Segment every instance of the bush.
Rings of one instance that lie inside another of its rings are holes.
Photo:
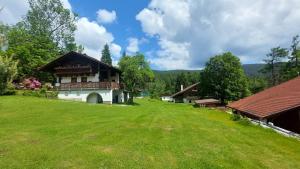
[[[25,90],[22,95],[25,96],[41,97],[50,98],[57,98],[58,92],[54,91],[48,91],[44,88],[43,88],[39,90]]]
[[[235,121],[242,125],[245,125],[246,126],[251,124],[250,120],[246,117],[242,117],[241,115],[236,114],[232,114],[230,118],[232,121]]]
[[[8,84],[7,88],[4,92],[3,95],[16,95],[16,91],[15,88],[12,84]]]
[[[238,122],[239,124],[247,126],[252,124],[251,123],[249,119],[245,117],[242,117]]]
[[[2,56],[0,54],[0,95],[6,95],[14,92],[11,91],[10,87],[13,80],[17,73],[17,64],[19,64],[15,61],[14,61],[12,57]]]
[[[232,121],[239,121],[242,117],[240,115],[236,114],[232,114],[230,118]]]
[[[35,89],[39,89],[41,88],[41,84],[36,78],[32,77],[29,78],[25,79],[24,79],[22,83],[25,88],[26,89],[30,89],[34,90]]]

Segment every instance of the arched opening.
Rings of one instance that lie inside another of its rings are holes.
[[[100,94],[96,93],[92,93],[88,95],[87,98],[87,103],[93,103],[94,104],[103,103],[103,100]]]

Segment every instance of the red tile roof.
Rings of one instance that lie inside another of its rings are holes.
[[[295,108],[300,107],[300,77],[296,78],[276,86],[270,88],[258,93],[240,100],[229,104],[228,107],[247,113],[259,118],[264,118]]]

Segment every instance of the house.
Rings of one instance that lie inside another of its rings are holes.
[[[173,101],[172,97],[168,95],[165,95],[161,96],[161,99],[162,101],[171,102]]]
[[[213,99],[203,99],[201,100],[195,100],[195,105],[201,107],[217,107],[221,105],[221,102],[219,100]]]
[[[232,109],[234,113],[243,115],[244,116],[261,121],[266,124],[270,124],[277,127],[293,132],[300,133],[300,77],[296,78],[276,86],[270,88],[246,98],[240,100],[229,104],[228,107]]]
[[[41,71],[53,73],[57,81],[55,85],[58,91],[58,99],[73,100],[91,103],[106,103],[108,104],[125,102],[127,99],[127,94],[128,93],[124,92],[122,83],[120,81],[120,77],[121,71],[114,67],[104,63],[92,57],[82,54],[74,52],[70,52],[62,56],[47,64],[40,68]]]
[[[193,101],[198,99],[198,87],[199,83],[194,83],[196,84],[191,85],[186,88],[183,89],[183,85],[181,85],[181,91],[178,92],[172,95],[171,97],[175,103],[192,103]]]

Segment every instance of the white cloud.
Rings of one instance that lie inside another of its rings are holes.
[[[10,24],[11,25],[15,24],[21,20],[23,16],[25,16],[27,12],[29,9],[29,5],[27,0],[0,0],[0,7],[3,8],[1,12],[0,10],[0,21],[6,24]],[[65,8],[72,10],[71,6],[68,0],[61,0],[62,3]]]
[[[105,44],[109,44],[111,53],[113,57],[113,60],[118,60],[120,57],[121,47],[113,42],[114,38],[112,34],[107,31],[105,27],[102,26],[97,24],[97,22],[93,21],[89,21],[88,18],[82,17],[77,22],[77,29],[75,33],[76,44],[77,43],[83,45],[85,49],[84,52],[89,55],[98,59],[102,58],[101,57],[101,52]]]
[[[24,0],[0,0],[0,7],[3,8],[1,12],[0,10],[0,22],[7,24],[11,24],[9,25],[15,24],[21,20],[22,18],[27,12],[29,8],[29,4]]]
[[[160,50],[156,52],[157,56],[157,57],[152,59],[151,62],[151,63],[156,65],[161,68],[170,69],[177,69],[181,68],[188,69],[193,69],[189,67],[188,62],[186,62],[184,61],[190,59],[190,56],[188,48],[189,48],[190,44],[188,43],[176,43],[172,41],[169,41],[165,39],[163,39],[159,41],[159,45],[161,46],[161,50]],[[181,65],[180,66],[180,67],[177,66]]]
[[[77,29],[75,33],[75,37],[77,42],[81,44],[90,49],[94,49],[95,50],[100,48],[100,46],[103,47],[106,43],[110,44],[114,39],[112,34],[108,32],[107,32],[106,28],[100,25],[99,25],[94,21],[89,21],[88,18],[84,17],[81,17],[77,22]]]
[[[63,4],[64,8],[71,10],[72,10],[71,4],[70,4],[69,0],[61,0],[62,4]]]
[[[157,37],[161,50],[157,52],[157,59],[152,63],[164,69],[202,67],[210,56],[226,51],[231,51],[240,57],[244,63],[250,63],[261,62],[263,58],[270,48],[279,45],[285,47],[289,47],[292,36],[300,33],[299,26],[300,28],[300,5],[299,0],[275,0],[271,3],[268,1],[258,0],[254,1],[240,0],[241,1],[231,0],[226,1],[220,0],[213,1],[207,0],[196,1],[192,0],[151,0],[149,6],[141,11],[135,18],[141,22],[142,30],[148,35]],[[168,61],[173,64],[164,64],[164,57],[167,63]],[[175,58],[176,61],[170,60]]]
[[[99,9],[97,12],[97,20],[98,22],[103,24],[110,23],[114,22],[116,20],[117,16],[115,11],[114,10],[112,11],[111,12],[105,9]]]
[[[127,54],[132,55],[130,54],[134,54],[139,51],[139,39],[135,38],[129,38],[128,40],[129,44],[126,49]]]

